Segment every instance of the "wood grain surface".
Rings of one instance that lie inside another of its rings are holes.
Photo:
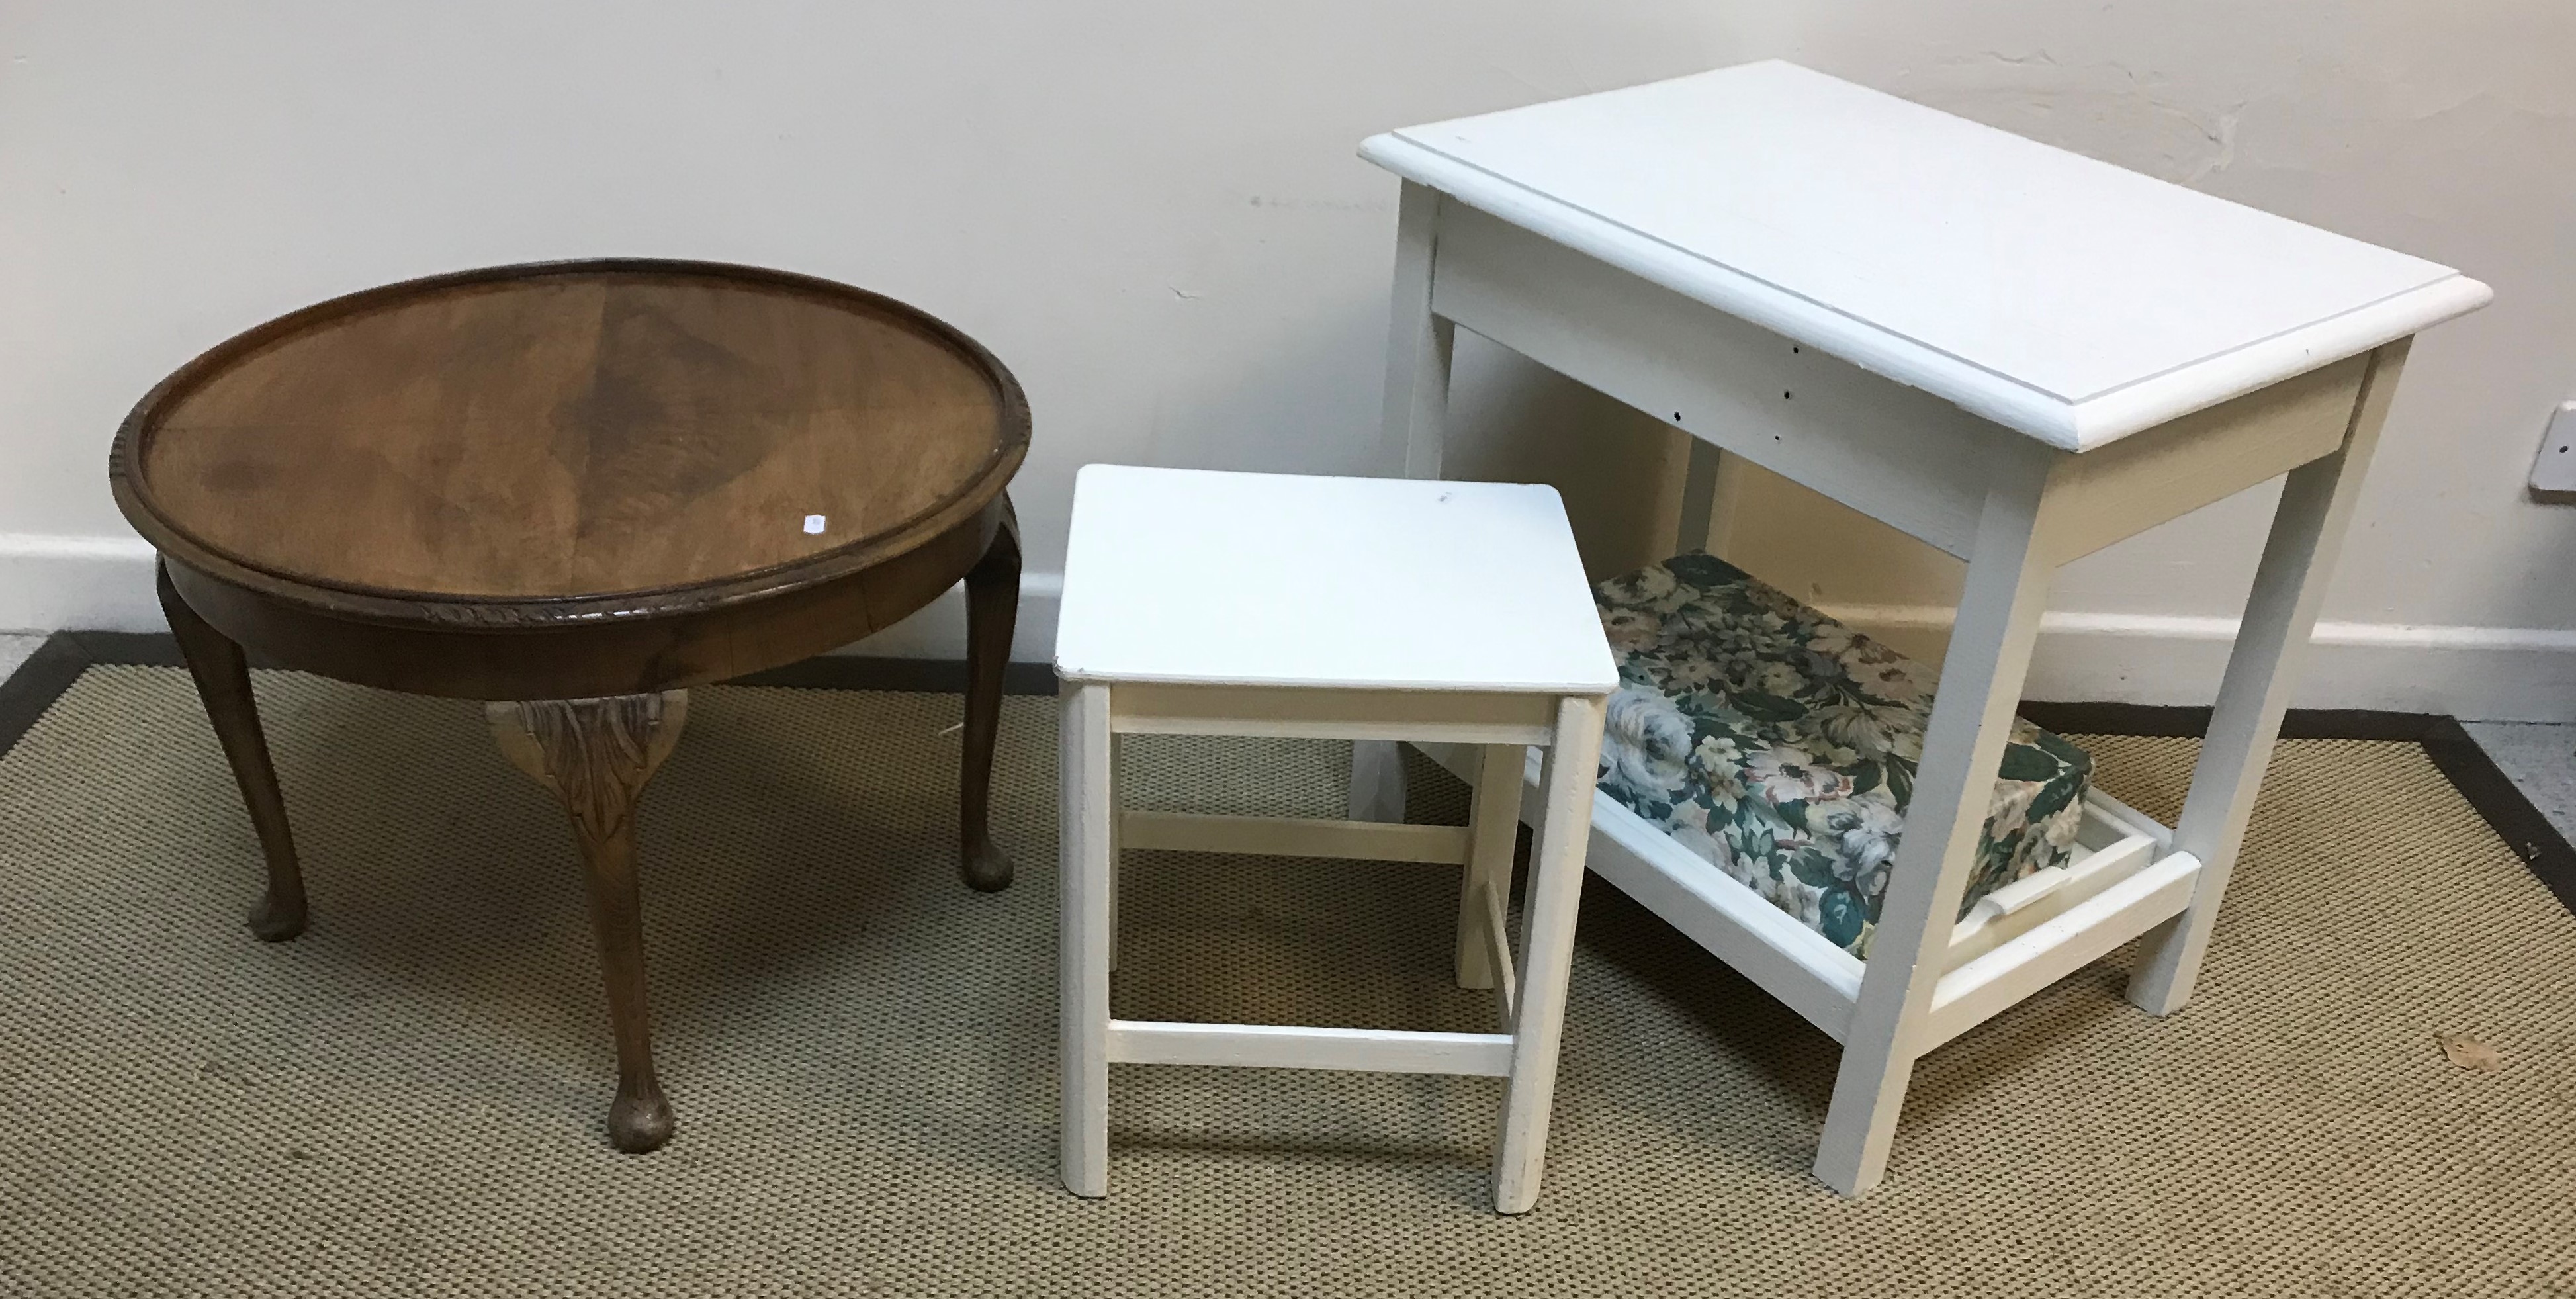
[[[758,574],[891,538],[944,513],[968,513],[998,492],[1026,447],[1026,407],[998,364],[936,321],[871,294],[773,273],[681,263],[591,263],[482,272],[373,291],[290,316],[203,357],[137,409],[118,457],[142,515],[225,561],[293,583],[429,599],[558,599],[665,591]]]
[[[678,738],[689,685],[777,668],[891,626],[964,580],[970,591],[966,744],[960,769],[960,872],[978,890],[1006,888],[1013,863],[989,835],[990,773],[1021,569],[1007,484],[1027,451],[1030,413],[1010,372],[967,336],[908,306],[850,287],[775,271],[704,263],[609,261],[493,268],[372,289],[292,313],[221,344],[154,387],[125,420],[110,456],[110,486],[130,522],[161,552],[160,595],[264,846],[271,879],[251,925],[263,940],[294,938],[309,920],[302,878],[248,678],[246,648],[292,667],[394,690],[482,699],[503,752],[565,803],[587,868],[621,1076],[607,1126],[615,1149],[641,1154],[669,1140],[674,1119],[653,1067],[633,829],[636,797]]]

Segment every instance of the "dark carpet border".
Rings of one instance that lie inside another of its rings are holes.
[[[2441,772],[2564,906],[2576,913],[2576,851],[2454,718],[2438,715],[2358,710],[2290,710],[2283,719],[2281,738],[2406,741],[2421,744]],[[27,661],[0,683],[0,754],[4,754],[91,665],[185,666],[173,637],[165,633],[72,632],[52,633]],[[959,661],[826,656],[734,679],[724,684],[772,687],[958,693],[965,686],[965,665]],[[2058,733],[2196,737],[2205,733],[2212,711],[2205,707],[2026,702],[2020,712],[2034,723]],[[1058,687],[1050,665],[1014,662],[1005,671],[1005,691],[1014,694],[1054,694]]]
[[[2347,739],[2415,742],[2424,748],[2434,764],[2562,905],[2576,914],[2576,848],[2549,822],[2456,719],[2443,715],[2361,710],[2293,710],[2286,712],[2279,735],[2285,739]],[[2061,734],[2199,737],[2206,733],[2212,710],[2204,707],[2025,702],[2019,712],[2033,723]]]
[[[52,633],[18,669],[0,682],[0,756],[4,754],[90,666],[185,667],[174,636],[164,633],[75,631]],[[722,682],[727,685],[962,694],[967,680],[963,661],[824,656]],[[1057,693],[1057,680],[1049,664],[1014,662],[1006,666],[1003,686],[1007,694],[1050,695]],[[254,667],[279,666],[254,654]]]

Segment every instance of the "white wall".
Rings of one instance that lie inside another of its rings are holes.
[[[1749,44],[2045,141],[2461,268],[2497,288],[2494,305],[2419,340],[2328,600],[2303,704],[2453,711],[2465,716],[2576,718],[2576,509],[2530,504],[2522,487],[2550,408],[2576,394],[2576,83],[2564,61],[2576,51],[2576,7],[2553,0],[2485,0],[2438,6],[2379,0],[2069,5],[2052,0],[1993,0],[1979,4],[1778,6]],[[2069,567],[2060,577],[2032,696],[2205,703],[2246,590],[2273,490],[2219,504]],[[1739,560],[1805,595],[1926,650],[1957,587],[1956,563],[1878,528],[1850,528],[1844,511],[1772,481],[1749,491],[1730,538]]]
[[[1020,374],[1037,412],[1037,447],[1017,489],[1037,578],[1023,657],[1041,657],[1072,469],[1090,459],[1352,473],[1373,468],[1393,182],[1352,156],[1369,132],[1778,54],[2055,143],[2461,267],[2497,286],[2498,303],[2420,344],[2326,617],[2379,650],[2327,662],[2311,701],[2542,717],[2576,709],[2576,585],[2563,577],[2576,511],[2527,505],[2518,487],[2548,406],[2576,390],[2576,82],[2551,61],[2576,45],[2576,16],[2556,0],[2428,6],[2405,0],[2129,3],[1729,0],[1202,3],[521,3],[0,5],[0,626],[154,626],[141,554],[105,493],[106,442],[131,400],[192,353],[282,310],[378,282],[475,264],[610,253],[748,260],[843,279],[914,301],[981,338]],[[2237,500],[2071,568],[2037,694],[2206,698],[2214,647],[2248,580],[2262,502]],[[1670,496],[1657,437],[1596,398],[1470,342],[1460,368],[1473,466],[1561,478],[1599,565],[1645,553]],[[1833,525],[1828,508],[1755,484],[1735,522],[1736,553],[1757,570],[1876,623],[1918,623],[1955,577],[1907,544]],[[888,646],[935,651],[948,639],[935,618]],[[1574,436],[1617,444],[1605,463],[1570,451]]]

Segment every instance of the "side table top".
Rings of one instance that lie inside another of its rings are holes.
[[[2387,342],[2486,303],[2488,287],[2447,268],[2086,158],[1787,63],[1766,62],[1398,131],[1365,141],[1362,156],[1409,179],[1708,305],[1935,395],[2049,444],[2079,452]]]
[[[163,553],[235,583],[315,604],[392,602],[538,604],[618,602],[642,611],[664,596],[699,604],[853,572],[935,536],[993,502],[1026,454],[1027,403],[1007,369],[966,336],[903,304],[828,281],[745,267],[666,261],[597,261],[496,268],[409,282],[325,302],[249,331],[192,362],[144,398],[120,430],[110,473],[126,515]]]

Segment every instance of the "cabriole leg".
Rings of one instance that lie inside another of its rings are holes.
[[[247,921],[256,938],[270,942],[290,940],[304,931],[308,921],[307,897],[280,789],[262,729],[242,648],[202,619],[176,591],[165,561],[156,567],[158,597],[241,792],[266,862],[267,882],[262,896],[251,908]]]
[[[990,838],[989,819],[991,778],[1005,678],[1014,633],[1022,565],[1015,514],[1006,507],[1003,521],[986,553],[965,578],[969,627],[968,677],[960,774],[961,872],[967,886],[989,893],[1007,888],[1013,879],[1014,863]]]
[[[661,1147],[673,1132],[673,1114],[654,1071],[634,846],[634,811],[642,788],[675,745],[686,715],[687,693],[674,692],[573,700],[487,703],[487,717],[502,753],[556,797],[569,814],[582,856],[609,1000],[619,1065],[619,1087],[608,1118],[611,1144],[620,1151],[643,1154]]]

